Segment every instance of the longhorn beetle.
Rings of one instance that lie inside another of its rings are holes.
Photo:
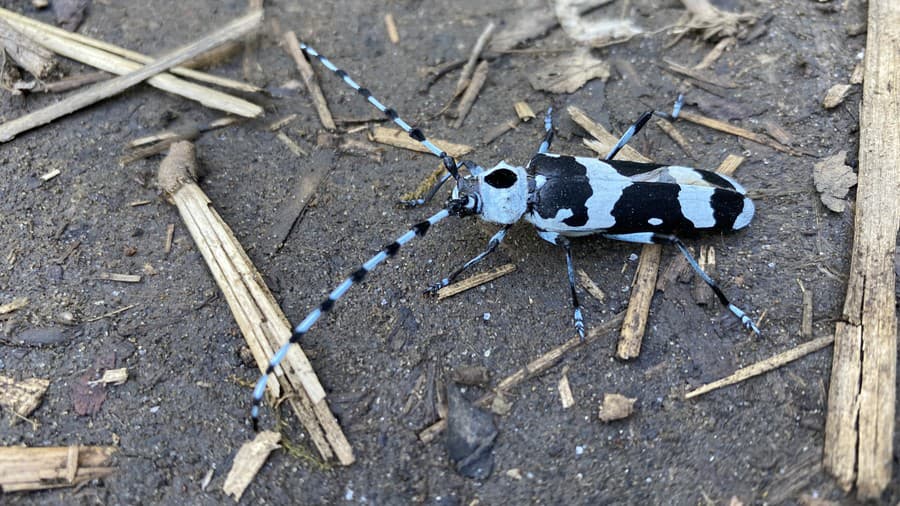
[[[745,312],[730,302],[712,278],[705,273],[676,234],[681,233],[734,231],[747,226],[756,211],[744,188],[731,178],[713,172],[680,166],[621,161],[612,159],[654,114],[672,119],[677,118],[684,99],[679,96],[671,115],[656,111],[645,112],[623,135],[604,160],[548,153],[553,138],[552,109],[548,110],[544,121],[545,136],[536,153],[525,166],[515,166],[502,161],[489,170],[471,161],[457,161],[428,140],[422,131],[409,125],[394,109],[387,107],[324,56],[302,42],[301,49],[339,77],[408,134],[441,160],[447,172],[422,199],[404,202],[411,207],[426,204],[451,177],[457,182],[444,209],[413,226],[363,264],[341,283],[293,329],[290,339],[275,354],[254,388],[251,415],[255,429],[268,377],[280,363],[293,343],[298,343],[320,317],[332,309],[335,303],[353,286],[412,239],[426,234],[430,227],[450,216],[463,217],[473,215],[502,226],[491,238],[483,251],[425,290],[431,295],[494,251],[514,224],[523,218],[535,226],[541,238],[565,249],[568,279],[574,311],[574,325],[579,335],[584,338],[582,309],[576,291],[570,238],[594,235],[627,242],[672,244],[679,249],[695,272],[710,286],[720,300],[747,328],[759,334],[759,330]],[[468,170],[468,175],[460,176],[461,168]]]

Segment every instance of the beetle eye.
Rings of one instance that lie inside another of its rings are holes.
[[[484,181],[494,188],[503,189],[512,187],[517,181],[517,175],[511,170],[503,168],[493,171],[485,176]]]

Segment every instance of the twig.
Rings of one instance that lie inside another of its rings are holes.
[[[835,336],[825,336],[810,341],[774,356],[738,370],[729,376],[694,389],[685,395],[685,399],[690,399],[723,387],[735,384],[778,368],[832,344]]]
[[[589,330],[584,340],[577,336],[554,348],[535,359],[505,378],[494,387],[493,392],[488,393],[479,398],[476,403],[481,406],[489,405],[498,393],[505,395],[513,388],[530,378],[540,375],[558,363],[565,355],[574,350],[586,346],[618,328],[622,324],[624,311],[616,314],[608,321]],[[441,419],[419,433],[420,440],[426,443],[430,442],[446,428],[447,424],[446,419]]]
[[[485,145],[489,144],[504,134],[516,128],[519,123],[519,119],[511,119],[489,129],[485,134],[482,140],[482,144]]]
[[[719,131],[744,138],[757,143],[794,156],[800,156],[802,153],[792,148],[767,137],[719,120],[712,119],[702,115],[686,111],[682,111],[679,115],[679,119],[687,121]]]
[[[107,318],[121,313],[131,309],[137,306],[137,304],[131,304],[120,308],[103,314],[98,316],[92,317],[85,319],[85,322],[92,322]]]
[[[104,272],[98,275],[98,279],[121,282],[132,283],[137,283],[141,281],[141,275],[136,275]]]
[[[900,55],[896,50],[896,20],[900,19],[900,3],[894,0],[869,0],[868,24],[862,104],[860,115],[859,167],[851,266],[842,316],[835,329],[835,345],[825,430],[824,465],[847,491],[855,480],[860,500],[879,498],[891,479],[892,473],[896,394],[897,324],[894,262],[900,210],[900,202],[897,198],[900,179],[896,165],[900,155],[900,131],[896,127],[896,120],[900,115],[900,95],[896,92],[900,79]]]
[[[38,79],[43,79],[52,71],[56,64],[54,54],[22,34],[14,27],[0,18],[0,50],[5,49],[7,54],[22,68]]]
[[[174,131],[167,131],[131,141],[128,145],[142,145],[156,141],[156,144],[133,150],[119,158],[119,166],[126,166],[136,161],[165,152],[174,142],[196,139],[203,133],[240,122],[241,118],[233,117],[224,117],[204,125],[194,125]]]
[[[482,61],[478,66],[461,99],[457,107],[455,114],[456,118],[453,124],[453,128],[459,128],[467,115],[486,81],[489,69],[489,65],[487,61]]]
[[[283,37],[288,52],[293,59],[298,70],[308,90],[321,122],[325,128],[332,131],[336,129],[336,126],[323,94],[319,86],[314,72],[311,66],[307,61],[300,47],[296,34],[292,31],[287,31]]]
[[[802,294],[802,302],[801,325],[800,335],[805,338],[811,337],[813,329],[813,294],[811,290],[806,290],[802,283],[798,280]]]
[[[727,49],[736,44],[736,39],[733,37],[727,37],[722,39],[721,39],[711,51],[705,55],[701,62],[694,66],[692,70],[704,70],[709,68]]]
[[[0,8],[0,16],[17,27],[26,26],[39,30],[42,34],[41,38],[45,36],[54,36],[65,39],[73,43],[98,49],[104,52],[114,54],[135,62],[146,64],[153,62],[154,58],[85,36],[78,33],[72,32],[41,22],[6,9]],[[260,93],[263,89],[242,82],[181,67],[171,68],[171,73],[197,81],[216,85],[221,87],[249,93]],[[41,39],[37,39],[38,43],[44,43]]]
[[[296,156],[307,156],[310,154],[303,149],[294,141],[283,131],[279,131],[276,135],[276,138],[280,141]]]
[[[508,263],[492,271],[477,274],[456,283],[440,288],[437,293],[438,300],[442,300],[462,292],[489,282],[512,272],[516,270],[516,264]]]
[[[669,121],[661,119],[659,119],[654,123],[663,131],[684,151],[686,155],[692,159],[696,157],[688,142],[677,128]]]
[[[109,73],[101,71],[95,71],[71,76],[52,82],[47,82],[41,83],[35,90],[48,93],[59,93],[68,91],[111,78]]]
[[[579,284],[591,295],[601,303],[605,302],[606,296],[604,292],[597,286],[584,270],[580,269],[576,271],[579,280]]]
[[[241,36],[258,26],[262,18],[262,13],[258,11],[244,16],[230,23],[201,39],[170,53],[151,64],[119,77],[92,86],[82,92],[70,96],[52,105],[0,125],[0,142],[7,142],[19,134],[115,95],[163,71],[224,42]]]
[[[479,59],[484,49],[490,41],[496,27],[495,23],[490,22],[485,28],[478,38],[464,66],[460,76],[456,84],[455,90],[450,101],[451,102],[468,88]]]
[[[662,59],[666,69],[670,71],[700,82],[727,89],[733,89],[738,87],[735,83],[720,77],[708,75],[700,70],[689,68],[667,59]]]

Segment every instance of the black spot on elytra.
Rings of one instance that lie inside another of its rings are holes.
[[[486,183],[495,188],[502,189],[509,188],[515,185],[518,178],[512,170],[501,168],[502,169],[497,169],[485,175],[484,180]]]
[[[689,233],[695,229],[693,223],[686,219],[682,213],[678,198],[680,186],[675,184],[654,182],[641,182],[632,184],[624,189],[620,198],[613,208],[611,215],[615,218],[615,225],[608,230],[609,233],[620,234],[643,232],[654,232],[666,234],[673,234],[679,232],[685,232]],[[661,224],[655,226],[648,223],[653,217],[662,220]]]
[[[530,209],[545,219],[553,219],[560,210],[566,209],[572,211],[572,216],[564,219],[563,223],[573,227],[584,226],[588,220],[588,211],[586,203],[593,193],[590,183],[587,177],[587,169],[573,157],[569,156],[554,157],[541,155],[537,155],[530,161],[530,168],[533,173],[545,177],[546,181],[543,186],[535,190],[529,204]]]
[[[713,208],[713,215],[716,222],[715,229],[725,231],[732,230],[736,219],[743,210],[745,197],[735,191],[716,189],[713,193],[710,201]]]
[[[622,176],[628,177],[652,171],[665,166],[664,164],[647,163],[619,160],[604,161],[611,166]]]

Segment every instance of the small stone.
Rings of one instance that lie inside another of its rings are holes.
[[[629,398],[619,394],[604,394],[604,399],[599,411],[599,417],[601,421],[608,422],[625,418],[629,416],[633,413],[633,408],[636,398]]]

